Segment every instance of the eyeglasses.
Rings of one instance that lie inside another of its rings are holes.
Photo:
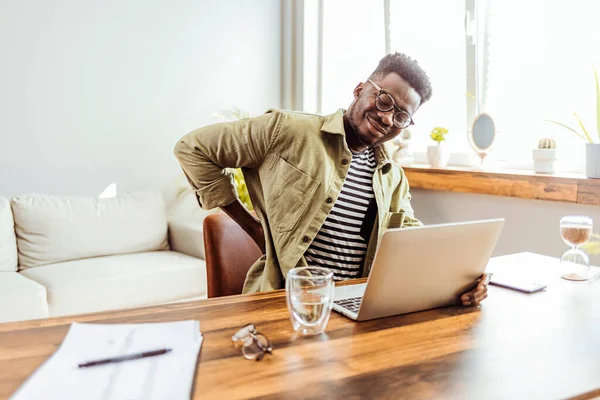
[[[387,112],[395,109],[395,113],[393,119],[393,123],[396,128],[403,129],[415,124],[412,118],[407,112],[401,109],[396,105],[394,100],[392,96],[387,92],[382,89],[375,83],[370,79],[367,80],[379,91],[376,95],[375,105],[380,111]]]
[[[272,354],[272,346],[269,340],[265,335],[258,332],[253,324],[247,324],[238,331],[232,336],[232,341],[237,348],[241,348],[242,354],[246,359],[260,361],[267,354]]]

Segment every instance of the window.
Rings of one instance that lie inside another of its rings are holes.
[[[582,168],[585,161],[585,143],[574,134],[562,128],[544,121],[550,119],[578,128],[573,112],[577,112],[584,122],[588,130],[595,134],[595,89],[592,65],[600,66],[600,29],[597,23],[597,17],[600,13],[600,3],[583,0],[574,0],[567,2],[559,0],[494,0],[489,3],[487,49],[489,62],[486,83],[487,87],[483,107],[496,121],[500,133],[494,147],[498,157],[512,163],[530,158],[530,150],[541,136],[551,136],[557,139],[559,158],[565,168]]]
[[[466,54],[464,20],[465,16],[465,0],[437,0],[397,1],[391,0],[390,5],[390,37],[391,51],[402,52],[417,60],[430,77],[433,88],[433,95],[430,101],[423,106],[415,116],[415,124],[411,129],[414,150],[425,149],[428,144],[433,144],[428,136],[434,126],[441,126],[449,129],[448,142],[450,148],[458,150],[468,145],[467,139],[466,108],[467,101],[466,78]]]
[[[580,130],[572,112],[577,112],[591,135],[597,137],[593,65],[600,69],[600,26],[597,21],[600,11],[600,2],[585,0],[423,0],[416,1],[402,0],[305,0],[305,4],[317,3],[322,23],[319,35],[321,55],[317,68],[323,83],[315,93],[319,98],[307,111],[330,112],[350,104],[354,86],[368,77],[386,50],[404,52],[419,62],[430,76],[434,90],[433,98],[415,116],[416,125],[412,127],[414,151],[424,151],[430,142],[428,135],[434,126],[449,127],[448,144],[453,152],[472,153],[467,140],[467,133],[477,112],[487,112],[494,118],[499,133],[489,157],[510,167],[531,167],[531,152],[540,137],[552,136],[558,141],[559,169],[582,172],[585,148],[583,140],[565,129],[544,120],[556,120]],[[305,41],[305,50],[309,50],[315,41]]]
[[[305,96],[304,111],[317,112],[328,114],[349,106],[353,99],[353,90],[359,82],[364,82],[370,75],[385,52],[385,31],[383,5],[383,1],[345,0],[321,0],[323,24],[321,37],[322,53],[321,77],[322,81],[320,102],[314,102],[311,95]],[[305,53],[310,53],[312,59],[318,59],[318,56],[313,55],[318,44],[314,34],[315,28],[318,24],[318,0],[305,0],[305,11],[311,15],[310,19],[305,18]],[[318,84],[314,73],[309,69],[310,77],[305,76],[305,94],[307,85]],[[320,110],[315,104],[321,104]],[[309,93],[314,95],[313,91],[309,89]]]

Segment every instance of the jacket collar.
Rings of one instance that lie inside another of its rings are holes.
[[[345,137],[344,125],[343,120],[343,115],[346,110],[344,109],[340,109],[331,115],[324,116],[324,122],[321,128],[321,131],[333,134],[341,135]]]
[[[343,115],[346,110],[344,109],[340,109],[334,113],[324,117],[324,122],[320,130],[327,133],[340,135],[344,137],[344,142],[346,136],[344,128]],[[391,168],[391,163],[390,156],[384,144],[374,147],[374,153],[378,170],[380,167],[385,175]]]

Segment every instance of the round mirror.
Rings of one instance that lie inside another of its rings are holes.
[[[481,159],[481,163],[491,148],[496,136],[496,129],[494,121],[489,114],[482,113],[475,118],[469,137],[471,145],[477,153]]]

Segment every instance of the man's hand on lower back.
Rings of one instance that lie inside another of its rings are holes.
[[[258,226],[254,231],[254,232],[251,236],[254,241],[258,246],[263,254],[267,253],[266,252],[266,248],[265,237],[263,229],[261,224],[258,221]]]
[[[251,213],[246,208],[238,199],[236,201],[220,208],[234,220],[253,240],[258,246],[263,254],[265,254],[265,246],[266,248],[264,232],[259,220]]]

